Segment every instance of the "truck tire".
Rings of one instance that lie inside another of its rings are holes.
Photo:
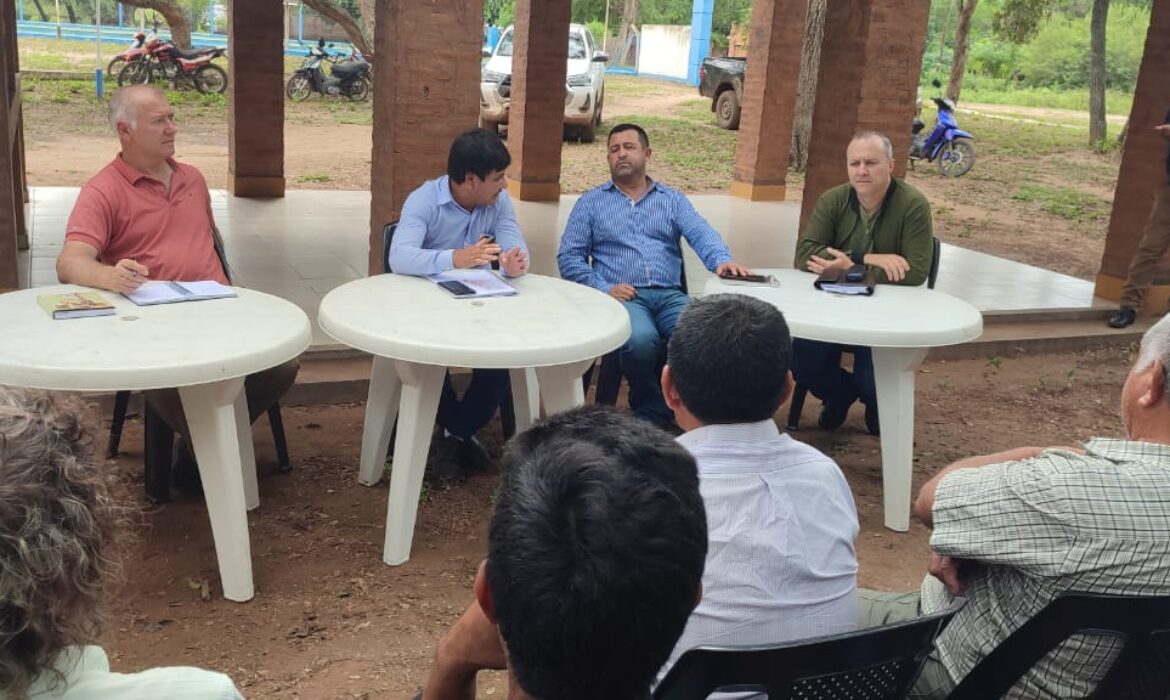
[[[717,99],[715,107],[715,114],[716,124],[721,128],[732,130],[736,130],[739,128],[741,112],[739,101],[733,89],[727,89],[721,93]]]

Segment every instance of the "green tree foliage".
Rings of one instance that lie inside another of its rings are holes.
[[[693,0],[639,0],[638,24],[662,24],[691,25]],[[712,41],[717,45],[726,45],[731,26],[737,23],[746,26],[750,18],[752,0],[715,0],[712,21]],[[601,30],[605,16],[606,0],[572,0],[571,21],[588,25],[596,37],[601,40]],[[515,15],[515,0],[484,0],[485,21],[492,22],[497,26],[504,27],[513,23]],[[609,0],[610,8],[608,34],[612,35],[616,33],[621,22],[622,0]]]
[[[1040,27],[1034,39],[1019,51],[1018,72],[1022,85],[1030,87],[1048,87],[1071,89],[1087,87],[1089,79],[1089,16],[1075,17],[1063,16],[1054,18]],[[1106,31],[1106,88],[1130,93],[1134,87],[1144,47],[1144,41],[1135,41],[1135,37],[1143,37],[1150,18],[1149,11],[1130,5],[1119,5],[1111,11]]]

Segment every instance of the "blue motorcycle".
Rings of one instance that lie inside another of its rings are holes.
[[[909,157],[911,165],[916,161],[924,158],[929,162],[937,162],[940,173],[948,177],[959,177],[969,172],[975,163],[975,149],[972,141],[973,135],[959,128],[954,116],[955,104],[948,99],[933,96],[932,100],[938,108],[936,125],[930,135],[923,137],[924,122],[916,116],[912,124],[912,139]],[[931,82],[937,88],[941,88],[941,84],[937,79]]]

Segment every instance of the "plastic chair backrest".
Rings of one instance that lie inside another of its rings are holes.
[[[935,286],[939,270],[941,247],[940,241],[937,237],[933,237],[932,242],[932,258],[928,273],[927,286],[932,290]]]
[[[389,255],[391,243],[399,221],[394,221],[384,225],[382,236],[382,254],[383,272],[388,273],[392,272],[389,260]]]
[[[704,700],[715,690],[766,692],[770,700],[833,698],[837,700],[892,700],[904,697],[917,677],[937,635],[966,601],[959,597],[947,610],[908,621],[836,635],[773,645],[734,647],[702,647],[686,651],[654,692],[654,700]]]
[[[1091,697],[1111,700],[1166,699],[1170,694],[1170,597],[1138,597],[1069,592],[1060,595],[1002,642],[967,674],[949,696],[949,700],[975,700],[1002,696],[1033,666],[1069,637],[1079,634],[1113,635],[1121,647],[1110,668]]]

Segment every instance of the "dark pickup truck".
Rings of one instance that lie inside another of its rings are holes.
[[[739,128],[746,58],[707,57],[702,62],[699,73],[700,80],[699,89],[701,96],[712,98],[712,110],[715,114],[716,123],[721,128],[735,130]]]

